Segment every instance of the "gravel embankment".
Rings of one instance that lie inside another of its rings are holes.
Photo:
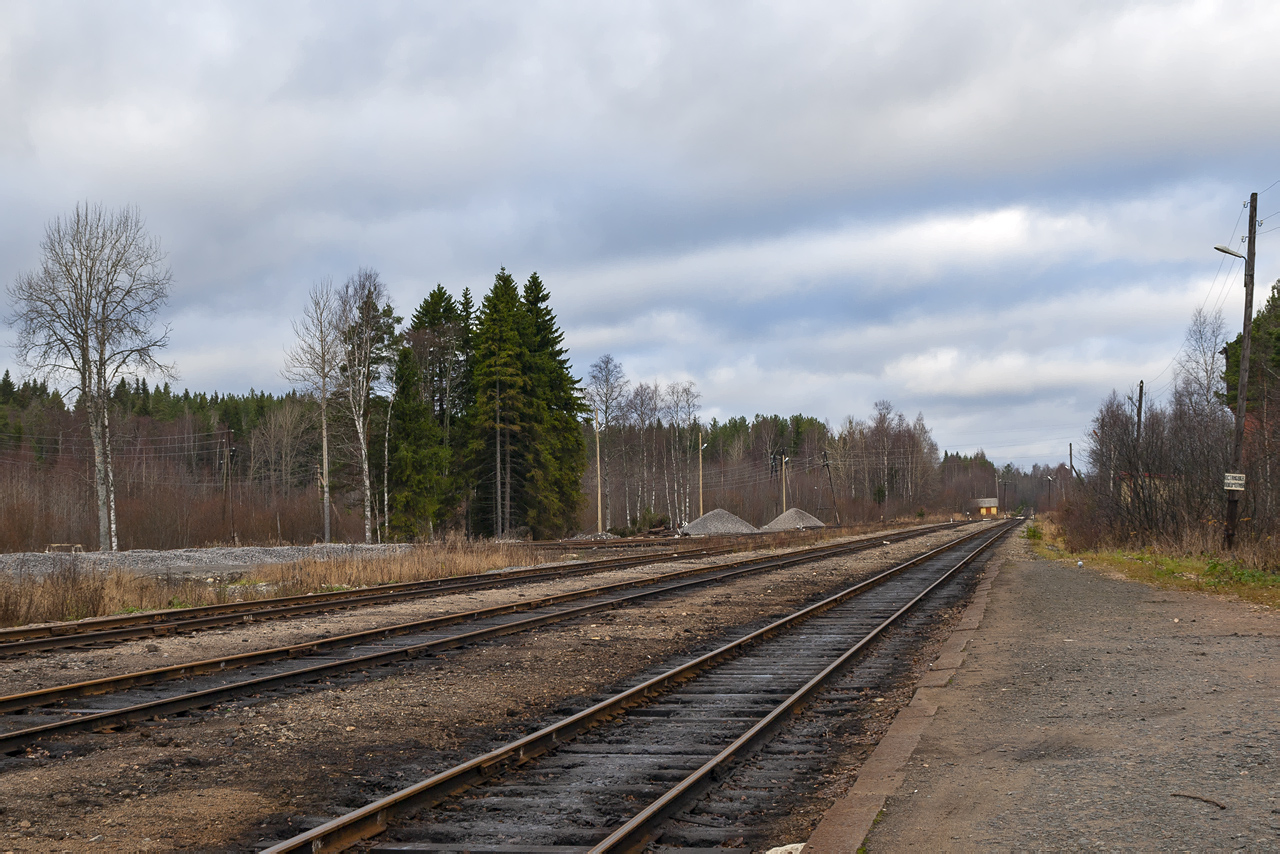
[[[750,533],[757,533],[758,529],[736,516],[722,509],[717,508],[690,522],[681,529],[681,533],[687,535],[708,535]]]
[[[376,545],[352,544],[317,544],[309,546],[257,546],[196,548],[169,550],[151,550],[143,549],[115,552],[88,552],[77,554],[16,553],[0,554],[0,572],[12,574],[24,573],[41,575],[73,565],[91,570],[125,569],[147,574],[190,571],[194,569],[216,572],[266,564],[290,563],[301,560],[327,560],[336,558],[369,557],[406,550],[412,547],[401,544]]]

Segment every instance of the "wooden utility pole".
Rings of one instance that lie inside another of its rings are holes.
[[[598,534],[603,532],[602,476],[601,469],[600,435],[599,430],[599,415],[597,406],[594,411],[594,423],[596,446],[597,488],[597,498]]]
[[[1136,440],[1138,447],[1138,453],[1141,454],[1142,415],[1143,409],[1144,383],[1141,379],[1139,382],[1137,406],[1136,431]]]
[[[705,447],[702,441],[702,432],[700,428],[698,435],[699,455],[699,518],[704,515],[703,502],[703,451]]]
[[[1247,394],[1247,386],[1251,344],[1252,308],[1253,299],[1257,216],[1257,192],[1250,195],[1247,247],[1244,272],[1245,301],[1240,364],[1237,391],[1237,400],[1231,473],[1241,473],[1243,466],[1243,449]],[[1224,538],[1226,550],[1233,550],[1239,511],[1239,502],[1243,489],[1228,489],[1228,504]]]
[[[494,525],[495,539],[499,539],[503,536],[502,523],[502,476],[501,427],[500,391],[500,379],[495,386],[495,518]]]
[[[786,464],[789,458],[782,455],[781,462],[781,472],[782,512],[785,513],[787,509],[786,469]]]
[[[225,434],[219,436],[219,473],[223,495],[223,521],[226,521],[228,512],[228,504],[227,473],[229,468],[227,456],[227,447],[228,443]]]
[[[236,455],[236,448],[230,444],[230,441],[234,440],[234,431],[231,431],[229,444],[227,481],[228,485],[228,497],[230,513],[230,521],[232,540],[234,545],[239,545],[235,522],[234,511],[234,485],[232,479],[232,467],[234,463]]]
[[[841,523],[835,496],[833,479],[829,460],[827,452],[825,450],[822,452],[823,458],[823,464],[828,475],[830,489],[833,505],[833,510],[836,526],[840,526]]]

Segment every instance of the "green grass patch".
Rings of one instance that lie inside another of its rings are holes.
[[[1052,521],[1037,526],[1040,530],[1039,536],[1026,535],[1038,557],[1053,560],[1083,561],[1088,567],[1104,567],[1131,579],[1163,588],[1233,595],[1240,599],[1280,609],[1280,573],[1247,568],[1233,560],[1208,554],[1172,554],[1153,548],[1137,550],[1114,549],[1072,553],[1068,550]]]

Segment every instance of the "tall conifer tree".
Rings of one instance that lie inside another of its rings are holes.
[[[535,271],[523,288],[522,307],[529,320],[526,326],[527,372],[529,380],[528,426],[522,438],[526,453],[527,471],[523,501],[528,526],[538,538],[562,534],[573,527],[582,500],[581,481],[586,462],[586,450],[579,419],[587,410],[577,381],[572,375],[561,331],[549,304],[549,294]]]
[[[409,347],[403,347],[398,354],[394,376],[396,390],[391,412],[390,447],[388,478],[389,501],[388,526],[393,537],[398,540],[421,541],[429,540],[446,511],[449,451],[442,442],[439,428],[423,395],[422,379],[415,356]]]
[[[496,276],[493,287],[482,303],[475,326],[472,382],[475,396],[470,418],[471,438],[469,449],[475,477],[475,514],[496,537],[510,536],[521,524],[519,503],[513,501],[516,481],[525,475],[524,460],[516,458],[514,444],[526,428],[529,356],[526,345],[528,320],[514,279],[503,267]]]

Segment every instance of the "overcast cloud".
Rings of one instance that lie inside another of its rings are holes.
[[[837,423],[886,397],[910,416],[922,410],[942,447],[1021,463],[1061,461],[1111,388],[1163,390],[1192,310],[1221,304],[1232,329],[1241,323],[1240,270],[1211,249],[1242,234],[1241,201],[1280,178],[1274,153],[1280,124],[1280,7],[1265,3],[784,2],[780,3],[0,3],[0,279],[34,267],[44,223],[84,200],[138,205],[169,252],[175,281],[168,317],[181,386],[210,391],[283,390],[279,369],[307,288],[322,275],[340,280],[363,264],[380,270],[404,315],[437,283],[482,295],[502,264],[522,280],[536,269],[550,288],[578,373],[609,351],[636,380],[696,380],[707,416],[805,412]],[[1259,302],[1280,271],[1278,234],[1259,239]],[[1261,195],[1261,216],[1280,211],[1279,186]]]

